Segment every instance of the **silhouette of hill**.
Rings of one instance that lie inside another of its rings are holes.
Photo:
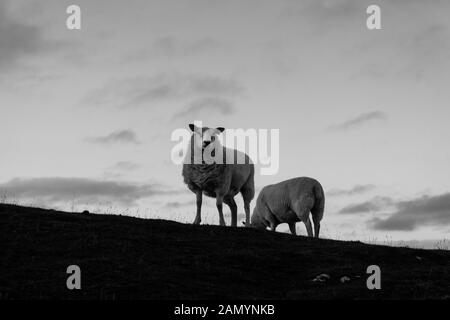
[[[212,226],[195,226],[160,220],[149,220],[123,216],[70,213],[0,204],[0,297],[6,299],[264,299],[450,299],[450,251],[401,248],[342,241],[309,238],[253,229]],[[381,290],[368,290],[366,284],[366,267],[374,264],[381,267]],[[69,265],[78,265],[81,269],[81,290],[67,290],[66,285],[67,275],[66,270]],[[311,281],[323,272],[332,278],[326,282]],[[344,283],[339,281],[342,276],[348,276],[351,281]]]

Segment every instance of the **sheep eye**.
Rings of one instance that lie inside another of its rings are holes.
[[[215,137],[213,135],[211,138],[211,141],[214,141],[215,139]]]

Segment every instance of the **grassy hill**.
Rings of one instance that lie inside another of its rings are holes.
[[[250,229],[213,226],[195,226],[160,220],[149,220],[120,216],[69,213],[0,204],[0,297],[4,299],[288,299],[422,299],[427,298],[450,299],[450,251],[398,248],[332,240],[313,239]],[[82,273],[82,290],[71,290],[66,289],[66,270],[69,265],[79,265]],[[366,286],[366,267],[373,264],[381,267],[381,290],[368,290]],[[324,283],[312,281],[318,274],[327,273],[332,278]],[[352,281],[345,283],[338,281],[343,276],[348,276]]]

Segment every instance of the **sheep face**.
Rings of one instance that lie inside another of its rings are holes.
[[[194,124],[190,124],[189,127],[193,133],[194,137],[194,142],[196,147],[203,150],[208,147],[211,143],[218,143],[218,137],[225,129],[222,127],[215,128],[203,127],[198,127]]]
[[[258,229],[263,229],[263,230],[267,228],[267,226],[262,222],[252,222],[247,226],[247,225],[243,220],[242,224],[247,227],[253,228]]]
[[[253,211],[253,213],[251,219],[250,227],[258,229],[266,229],[267,227],[267,226],[264,222],[264,218],[263,220],[259,212],[256,206]]]

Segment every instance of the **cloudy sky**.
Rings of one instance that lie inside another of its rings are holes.
[[[209,127],[280,129],[280,169],[277,175],[255,177],[257,188],[296,176],[317,177],[327,192],[327,204],[323,227],[325,236],[342,239],[443,239],[450,233],[450,172],[449,127],[450,38],[449,1],[392,0],[388,1],[326,0],[182,0],[89,0],[66,1],[0,0],[0,198],[20,203],[77,210],[88,209],[189,222],[194,220],[194,199],[182,183],[181,168],[171,162],[171,132],[197,119]],[[76,3],[82,8],[82,31],[71,31],[66,28],[66,7]],[[366,27],[366,8],[370,3],[381,6],[382,30],[369,31]],[[205,203],[205,222],[215,224],[218,220],[213,200]]]

